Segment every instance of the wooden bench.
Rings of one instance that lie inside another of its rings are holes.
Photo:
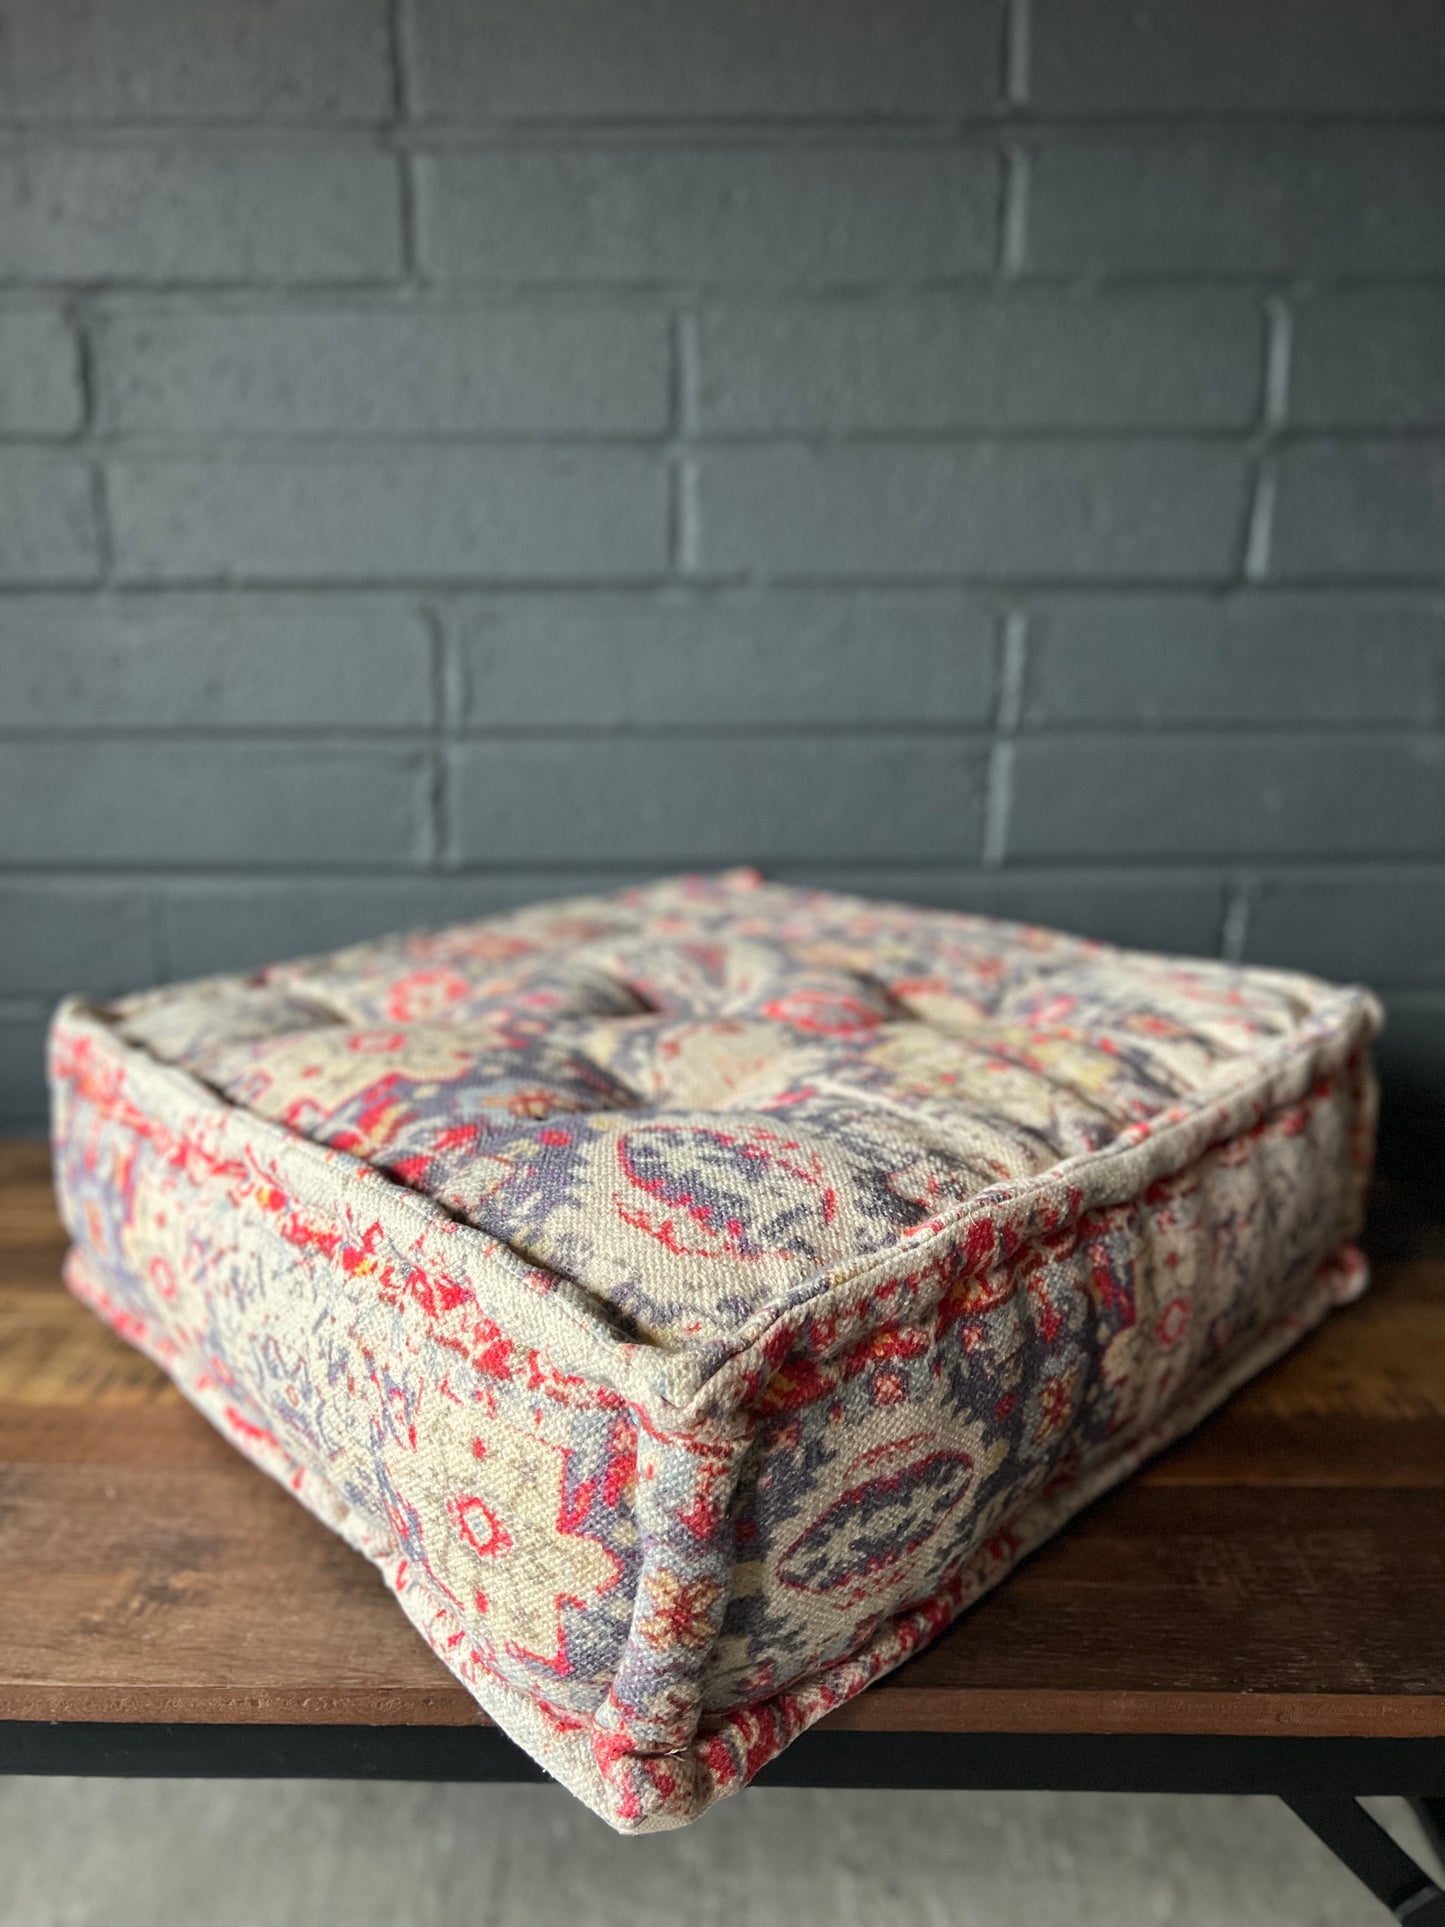
[[[1080,1518],[934,1646],[814,1729],[760,1777],[771,1784],[1278,1792],[1411,1927],[1445,1924],[1445,1897],[1354,1801],[1357,1794],[1405,1793],[1438,1830],[1445,1787],[1445,1237],[1384,1190],[1371,1230],[1375,1286],[1183,1443]],[[263,1775],[485,1780],[542,1778],[432,1656],[364,1561],[237,1455],[151,1366],[66,1295],[44,1146],[0,1146],[0,1770],[27,1773]]]

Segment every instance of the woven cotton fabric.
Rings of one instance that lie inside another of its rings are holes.
[[[779,887],[743,871],[563,903],[58,1013],[50,1044],[58,1192],[72,1239],[70,1288],[159,1363],[232,1441],[378,1564],[413,1623],[494,1718],[613,1826],[639,1831],[680,1824],[744,1783],[800,1731],[916,1650],[1081,1506],[1191,1424],[1365,1282],[1355,1236],[1373,1147],[1372,998],[1300,976],[1131,953],[1029,927]]]

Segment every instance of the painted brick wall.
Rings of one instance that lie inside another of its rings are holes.
[[[1385,1059],[1397,1101],[1445,1088],[1445,11],[1427,0],[839,0],[396,0],[0,0],[0,1113],[11,1130],[41,1118],[40,1032],[54,996],[209,970],[683,865],[758,860],[777,873],[1056,922],[1126,941],[1307,967],[1384,986],[1393,1018]]]

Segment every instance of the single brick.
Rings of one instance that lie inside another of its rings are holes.
[[[426,755],[415,752],[309,744],[199,742],[180,740],[164,745],[90,741],[78,747],[35,741],[9,745],[0,761],[0,834],[8,861],[34,864],[183,863],[271,866],[322,864],[350,867],[417,861],[427,852],[431,771]]]
[[[1291,443],[1277,458],[1277,488],[1269,571],[1278,578],[1433,578],[1445,574],[1445,441],[1395,440]]]
[[[700,566],[707,572],[752,571],[780,576],[1222,577],[1235,570],[1245,503],[1246,460],[1240,450],[1216,443],[1029,442],[742,447],[709,451],[699,461]]]
[[[607,740],[510,740],[465,746],[456,752],[451,811],[460,859],[477,863],[628,862],[687,865],[788,858],[977,860],[980,848],[987,747],[981,740],[916,735],[762,736],[753,733],[728,737],[617,737]]]
[[[335,878],[174,881],[162,886],[160,898],[166,953],[176,978],[251,968],[280,959],[314,953],[395,931],[437,928],[494,914],[531,902],[607,889],[645,880],[651,873],[645,867],[581,872],[554,871],[406,877],[385,874]]]
[[[582,0],[500,0],[481,8],[462,0],[418,0],[410,38],[415,101],[422,117],[446,119],[641,120],[896,117],[941,117],[989,108],[996,100],[1001,69],[1002,6],[998,0],[895,0],[884,9],[859,0],[778,0],[740,15],[709,0],[616,0],[604,9]]]
[[[41,995],[52,997],[73,989],[104,995],[153,982],[157,972],[149,903],[136,886],[63,879],[40,881],[0,879],[0,925],[6,933],[0,952],[0,996]]]
[[[700,319],[698,412],[703,431],[717,433],[1039,427],[1136,427],[1245,426],[1258,414],[1263,334],[1262,310],[1253,297],[1228,291],[1149,291],[1078,297],[1025,289],[1008,293],[736,306],[707,311]]]
[[[431,638],[421,615],[404,608],[252,602],[231,596],[177,601],[132,598],[60,603],[18,597],[0,603],[0,728],[251,728],[424,727],[432,721]]]
[[[0,583],[31,584],[82,582],[94,578],[100,568],[92,478],[88,465],[83,460],[11,450],[0,454]]]
[[[298,310],[120,313],[107,318],[97,338],[97,365],[104,426],[123,430],[233,433],[470,434],[541,432],[659,433],[669,425],[670,331],[664,314],[634,310],[483,307],[423,311],[351,310],[333,307]]]
[[[996,643],[994,613],[980,601],[948,590],[846,596],[787,592],[699,597],[517,597],[470,604],[460,616],[459,647],[465,682],[463,721],[476,729],[514,725],[645,726],[910,724],[917,720],[986,726],[994,708]]]
[[[44,1136],[47,1130],[48,1100],[45,1076],[45,1043],[49,1014],[48,1005],[30,1008],[0,1008],[0,1136]]]
[[[1030,601],[1023,720],[1025,727],[1271,725],[1280,727],[1445,722],[1445,606],[1423,598],[1273,594],[1067,597]]]
[[[1042,113],[1167,115],[1180,114],[1321,113],[1402,115],[1438,112],[1445,106],[1445,39],[1437,0],[1393,0],[1389,7],[1365,8],[1351,0],[1206,0],[1033,0],[1029,104]]]
[[[382,117],[389,111],[390,81],[385,0],[271,0],[262,8],[234,0],[81,0],[0,0],[0,117],[26,123],[104,121],[326,121]]]
[[[1445,128],[1318,128],[1287,133],[1237,131],[1137,133],[1043,142],[1031,159],[1025,266],[1034,272],[1149,274],[1423,274],[1445,270]]]
[[[22,435],[68,435],[79,428],[83,414],[76,341],[64,317],[51,307],[20,307],[0,311],[0,433]]]
[[[1445,985],[1445,871],[1432,868],[1388,869],[1372,874],[1333,871],[1266,880],[1255,887],[1248,917],[1246,955],[1250,962],[1311,971],[1334,978]]]
[[[187,144],[178,138],[163,144],[48,142],[0,154],[0,273],[17,280],[154,282],[355,281],[395,274],[401,266],[399,182],[394,158],[364,143],[295,143],[269,147]]]
[[[447,280],[553,283],[745,282],[811,284],[927,279],[987,271],[992,264],[998,195],[996,156],[986,147],[878,145],[841,146],[638,148],[492,148],[441,152],[418,157],[421,248],[427,272]]]
[[[1296,308],[1289,405],[1292,422],[1313,427],[1445,428],[1445,292],[1420,288],[1370,288],[1345,291],[1300,304]]]
[[[117,459],[110,470],[117,567],[124,579],[372,580],[425,577],[554,578],[643,576],[659,572],[667,561],[667,475],[661,458],[635,449],[418,449],[356,457],[332,455],[283,461]]]
[[[1418,855],[1445,854],[1445,739],[1437,735],[1336,734],[1321,736],[1024,737],[1017,742],[1006,852],[1010,858],[1214,858]]]

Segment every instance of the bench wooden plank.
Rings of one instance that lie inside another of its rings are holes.
[[[829,1720],[839,1728],[924,1732],[1288,1734],[1414,1738],[1445,1735],[1445,1266],[1430,1256],[1379,1264],[1375,1287],[1170,1453],[1088,1511],[930,1649]],[[487,1718],[423,1645],[368,1564],[235,1453],[151,1366],[63,1293],[45,1147],[0,1145],[0,1720],[461,1726]]]

